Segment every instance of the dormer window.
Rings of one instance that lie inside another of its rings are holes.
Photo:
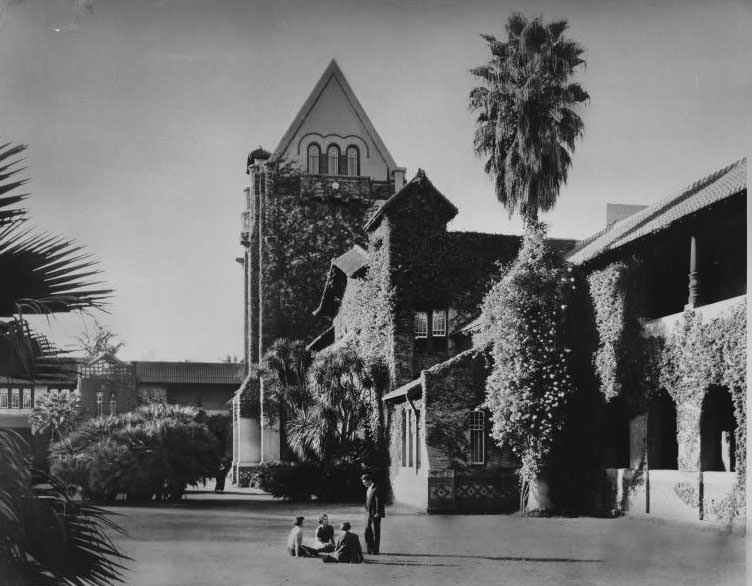
[[[321,171],[320,167],[321,149],[319,145],[314,143],[308,146],[308,173],[313,174],[317,174]]]
[[[347,175],[352,176],[360,176],[360,163],[359,150],[356,146],[352,145],[347,147],[346,151],[347,169]]]

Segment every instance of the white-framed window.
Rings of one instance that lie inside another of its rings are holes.
[[[428,337],[428,325],[427,312],[416,312],[414,318],[414,335],[416,339],[424,339]]]
[[[32,409],[32,388],[23,388],[22,391],[22,409]]]
[[[356,146],[352,145],[347,147],[346,151],[347,167],[347,175],[352,176],[360,176],[360,163],[359,150]]]
[[[20,389],[14,387],[11,391],[11,409],[20,409]]]
[[[434,310],[432,313],[432,337],[446,337],[447,333],[447,316],[445,310]]]
[[[327,149],[327,169],[329,175],[340,175],[340,148],[336,145],[330,145]]]
[[[116,396],[115,392],[112,392],[110,396],[110,415],[114,417],[117,413],[117,403]]]
[[[9,405],[8,396],[8,389],[6,388],[0,388],[0,409],[7,409]]]
[[[97,416],[102,417],[104,413],[103,409],[103,405],[104,401],[102,392],[98,392],[96,395],[97,415]]]
[[[470,415],[470,464],[485,464],[485,413],[479,410],[475,410]]]
[[[313,143],[308,146],[308,173],[313,174],[319,174],[321,170],[321,163],[320,159],[321,155],[321,147],[317,144]]]

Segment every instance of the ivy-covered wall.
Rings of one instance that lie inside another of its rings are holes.
[[[266,193],[262,205],[263,256],[261,260],[263,335],[265,348],[276,338],[302,339],[308,342],[326,328],[326,320],[312,315],[319,302],[331,260],[347,251],[355,244],[366,246],[366,236],[363,226],[367,213],[374,200],[385,197],[389,190],[382,184],[378,184],[378,191],[369,192],[371,182],[359,182],[348,190],[333,188],[333,181],[315,183],[305,182],[306,178],[286,171],[280,176],[271,168],[265,182]]]
[[[746,301],[738,304],[727,313],[704,323],[700,310],[684,312],[681,320],[667,337],[660,356],[658,384],[668,391],[677,406],[677,430],[679,450],[679,471],[695,471],[701,468],[701,417],[704,399],[712,386],[723,386],[729,391],[733,404],[736,424],[735,435],[735,467],[737,483],[725,506],[731,514],[740,511],[744,505],[746,470],[746,357],[747,353],[746,320]]]
[[[704,400],[712,386],[727,388],[733,402],[736,425],[735,436],[735,466],[737,481],[735,489],[718,508],[727,516],[736,514],[743,509],[746,452],[746,302],[742,302],[725,313],[711,320],[703,320],[702,308],[686,311],[672,329],[663,335],[652,335],[644,330],[641,320],[645,305],[645,281],[640,261],[633,259],[617,261],[589,274],[588,281],[599,342],[593,360],[605,400],[623,399],[630,416],[646,412],[649,399],[663,389],[668,392],[676,407],[676,439],[678,447],[678,471],[695,473],[701,469],[701,422]],[[688,505],[697,506],[699,486],[687,487],[684,481],[675,491]]]

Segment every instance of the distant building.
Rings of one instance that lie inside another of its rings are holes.
[[[29,418],[35,405],[52,389],[78,390],[81,395],[81,407],[85,417],[115,415],[129,411],[141,404],[152,402],[163,402],[195,407],[209,414],[229,414],[231,400],[243,377],[244,365],[236,363],[224,363],[147,361],[125,362],[110,354],[104,354],[91,360],[79,359],[66,361],[56,378],[33,379],[0,377],[0,427],[12,428],[28,438],[30,434]]]

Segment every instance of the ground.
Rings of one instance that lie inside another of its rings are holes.
[[[128,531],[128,536],[115,538],[122,550],[134,559],[125,581],[132,586],[232,586],[369,584],[374,585],[452,584],[565,585],[745,585],[744,537],[727,531],[723,525],[678,524],[645,517],[599,518],[524,518],[517,515],[428,515],[403,507],[389,507],[383,523],[381,556],[368,556],[366,565],[324,564],[318,559],[294,559],[285,552],[287,534],[296,515],[305,515],[305,535],[312,536],[319,513],[327,512],[334,526],[348,519],[362,539],[364,523],[361,506],[280,502],[252,491],[231,489],[222,496],[199,492],[189,493],[183,503],[134,507],[118,506],[111,509],[121,515],[115,519]]]

